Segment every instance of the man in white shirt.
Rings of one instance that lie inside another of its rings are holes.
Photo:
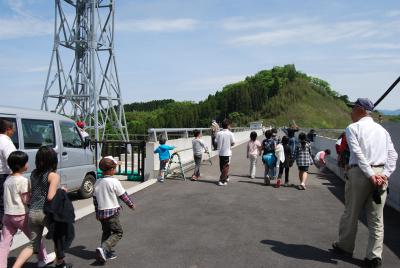
[[[366,267],[381,267],[382,263],[383,236],[384,232],[383,211],[387,195],[387,191],[388,179],[395,169],[398,155],[395,150],[389,134],[382,126],[374,122],[372,118],[368,115],[374,108],[373,102],[366,98],[359,98],[352,106],[351,116],[353,123],[348,126],[346,130],[346,136],[350,152],[349,169],[346,176],[347,178],[345,190],[345,209],[340,222],[339,231],[339,240],[332,245],[334,251],[341,254],[351,256],[354,250],[358,219],[360,212],[365,209],[367,218],[369,233],[369,237],[365,261]]]
[[[0,119],[0,231],[2,227],[2,221],[4,213],[4,205],[3,194],[4,190],[3,186],[6,179],[11,172],[11,171],[7,164],[7,160],[9,156],[12,152],[17,151],[11,139],[14,133],[14,128],[13,123],[7,120]]]
[[[219,182],[218,183],[219,186],[223,186],[227,185],[229,169],[231,154],[232,156],[231,146],[235,145],[235,141],[233,133],[229,129],[230,125],[230,121],[228,119],[224,119],[222,123],[223,130],[218,132],[216,139],[217,147],[219,151],[219,155],[220,169],[221,173]]]

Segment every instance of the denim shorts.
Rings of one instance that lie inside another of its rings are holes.
[[[166,170],[166,166],[169,160],[170,159],[165,159],[167,160],[160,160],[160,171],[165,171]]]

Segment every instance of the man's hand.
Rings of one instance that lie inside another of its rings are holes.
[[[384,175],[376,175],[378,179],[377,180],[378,186],[383,186],[381,185],[387,184],[388,178]]]
[[[378,175],[371,175],[373,176],[369,177],[369,179],[372,185],[374,186],[378,186]]]
[[[387,180],[388,178],[384,175],[374,175],[369,178],[371,183],[375,186],[381,186],[385,184],[386,182],[387,184]]]

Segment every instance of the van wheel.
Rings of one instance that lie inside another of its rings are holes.
[[[81,198],[86,199],[92,197],[94,191],[94,187],[95,181],[96,180],[94,176],[90,174],[87,174],[85,177],[79,190],[79,194]]]

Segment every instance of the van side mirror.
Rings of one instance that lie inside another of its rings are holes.
[[[84,144],[83,142],[84,146],[83,146],[85,150],[86,148],[90,147],[91,141],[89,137],[85,137],[84,140]]]

